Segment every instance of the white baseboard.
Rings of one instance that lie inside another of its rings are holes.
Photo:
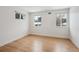
[[[39,35],[51,37],[55,37],[62,38],[69,39],[69,37],[61,36],[52,35],[44,34],[40,34],[34,33],[30,33],[28,34]]]
[[[72,39],[74,38],[70,38],[70,39],[74,45],[78,48],[79,48],[79,44]]]
[[[29,35],[27,34],[23,34],[25,35],[18,36],[18,37],[13,39],[6,42],[0,43],[0,47],[1,47],[7,44],[17,40],[22,38],[23,37]]]
[[[60,36],[51,35],[43,34],[31,33],[27,34],[25,34],[13,39],[6,42],[0,43],[0,47],[12,42],[21,38],[30,34],[39,35],[52,37],[64,38],[69,39],[68,37]]]

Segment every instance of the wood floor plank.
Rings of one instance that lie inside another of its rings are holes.
[[[15,41],[8,44],[4,46],[0,47],[0,52],[78,52],[79,50],[79,49],[75,47],[75,45],[68,39],[66,39],[62,38],[64,39],[58,38],[49,37],[34,35],[28,35],[30,36],[26,36],[21,39]]]

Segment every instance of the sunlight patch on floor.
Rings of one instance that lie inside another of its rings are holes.
[[[33,42],[32,51],[35,52],[42,52],[43,50],[43,41],[41,40],[34,40]]]

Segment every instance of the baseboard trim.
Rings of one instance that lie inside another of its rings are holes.
[[[79,47],[70,37],[70,40],[77,49],[79,49]]]
[[[0,47],[5,46],[5,45],[18,40],[24,38],[26,36],[28,36],[28,34],[24,34],[24,35],[18,37],[14,39],[7,42],[2,43],[1,42]]]
[[[68,39],[70,38],[61,37],[51,36],[38,34],[30,33],[32,34],[25,34],[14,39],[7,42],[1,43],[0,46],[1,47],[12,42],[16,41],[25,37],[26,36],[32,35],[41,36],[50,37],[60,39]]]
[[[37,34],[31,33],[29,35],[41,36],[50,37],[60,39],[70,39],[65,37],[54,36],[50,36],[41,34]]]

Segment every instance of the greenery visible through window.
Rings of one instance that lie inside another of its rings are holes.
[[[37,26],[41,26],[41,21],[42,17],[40,16],[34,16],[34,25]]]
[[[65,13],[60,13],[62,14],[57,14],[56,21],[56,26],[66,26],[67,24],[67,14]]]

